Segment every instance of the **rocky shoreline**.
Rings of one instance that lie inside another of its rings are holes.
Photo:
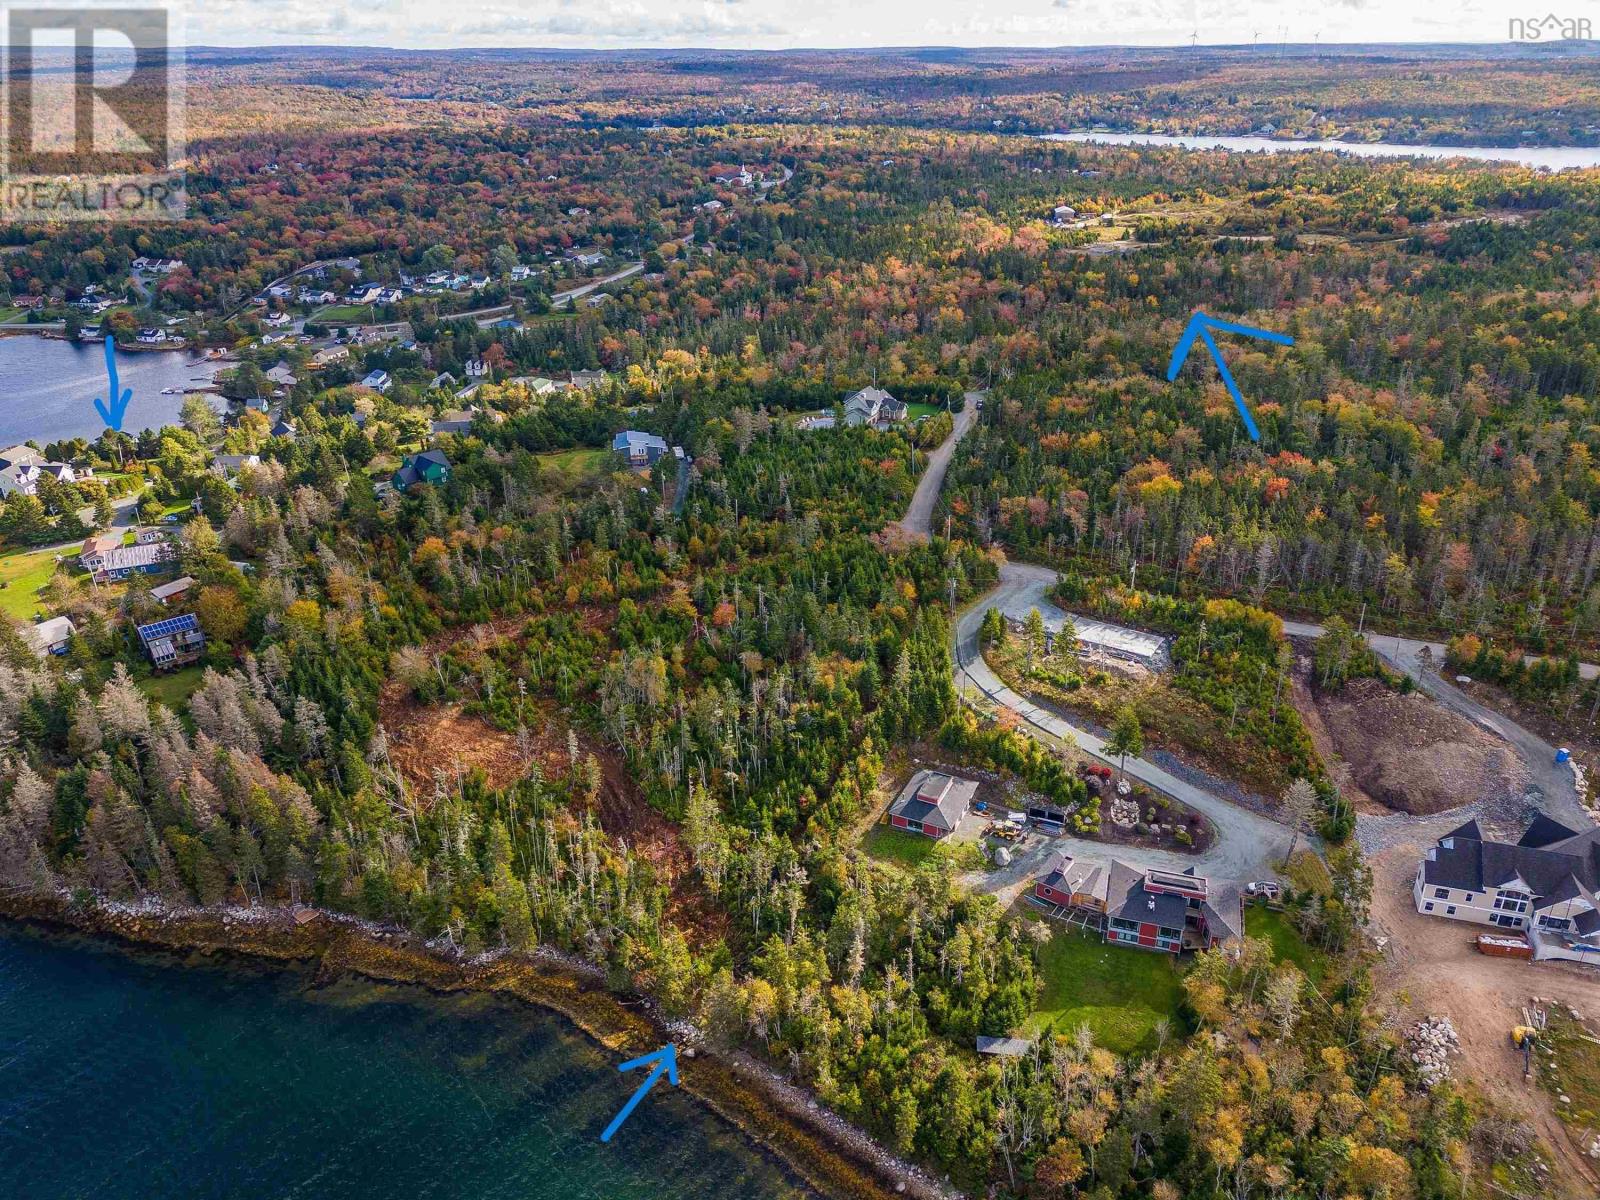
[[[560,1013],[590,1037],[622,1057],[648,1053],[670,1038],[690,1063],[681,1069],[681,1086],[751,1140],[780,1159],[811,1188],[831,1200],[883,1200],[900,1195],[925,1200],[960,1200],[961,1192],[893,1154],[769,1066],[742,1052],[723,1054],[708,1049],[698,1030],[688,1023],[663,1021],[649,1002],[626,1002],[606,989],[601,969],[543,946],[529,954],[496,953],[467,957],[446,947],[425,944],[408,933],[341,914],[310,908],[170,908],[159,904],[77,903],[65,896],[0,895],[0,917],[36,922],[145,947],[209,954],[238,954],[265,960],[315,962],[319,980],[351,973],[374,981],[417,985],[439,993],[477,991],[503,994]]]

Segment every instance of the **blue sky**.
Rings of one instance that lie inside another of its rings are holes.
[[[494,0],[470,6],[415,0],[201,0],[188,6],[189,42],[196,44],[310,43],[432,47],[464,46],[801,48],[901,45],[1027,46],[1088,45],[1186,45],[1197,32],[1200,43],[1504,41],[1508,17],[1536,15],[1510,0],[1464,0],[1445,6],[1412,0],[1243,0],[1236,4],[1207,0],[977,0],[660,0]],[[1596,0],[1555,0],[1556,12],[1580,15],[1600,10]]]

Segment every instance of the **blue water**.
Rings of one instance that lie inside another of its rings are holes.
[[[0,1198],[7,1200],[568,1200],[797,1200],[810,1195],[776,1162],[682,1092],[660,1084],[608,1146],[597,1137],[637,1084],[615,1071],[616,1060],[552,1014],[494,996],[448,996],[348,979],[318,986],[308,970],[138,953],[0,924]]]
[[[107,381],[103,344],[65,341],[35,335],[0,337],[0,447],[35,438],[40,446],[69,437],[97,438],[105,427],[92,402],[106,397]],[[183,395],[161,395],[164,388],[204,387],[195,377],[213,378],[217,367],[213,364],[192,365],[195,356],[188,351],[134,352],[118,352],[117,361],[120,385],[133,391],[133,399],[124,418],[123,429],[130,434],[177,423]]]

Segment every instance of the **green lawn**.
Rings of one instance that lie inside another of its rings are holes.
[[[57,551],[43,550],[28,552],[17,552],[0,556],[0,610],[21,621],[31,622],[40,609],[39,592],[54,576]]]
[[[173,710],[181,709],[195,690],[200,686],[203,674],[203,666],[193,665],[167,674],[153,675],[138,681],[137,687],[149,698],[158,701]]]
[[[1272,943],[1276,960],[1292,962],[1301,969],[1312,982],[1320,984],[1326,972],[1326,960],[1322,953],[1305,942],[1293,925],[1288,913],[1275,911],[1259,905],[1248,905],[1245,914],[1246,936],[1265,939]]]
[[[333,305],[317,309],[306,319],[312,323],[332,324],[362,322],[369,322],[373,319],[374,311],[371,305]]]
[[[917,867],[930,860],[939,848],[939,842],[935,839],[898,829],[885,825],[874,825],[863,840],[863,848],[870,856],[909,867]]]
[[[880,824],[872,827],[862,841],[862,849],[872,857],[908,868],[915,868],[937,857],[950,858],[958,870],[978,870],[987,866],[982,851],[973,841],[950,843]]]
[[[581,475],[604,469],[613,456],[609,450],[601,448],[578,448],[563,451],[540,454],[535,457],[542,465],[557,470],[566,475]]]
[[[1183,1032],[1179,1011],[1182,998],[1180,966],[1171,954],[1106,945],[1098,937],[1051,923],[1055,937],[1040,950],[1040,971],[1044,984],[1039,1006],[1028,1022],[1028,1033],[1069,1034],[1083,1023],[1088,1025],[1098,1046],[1123,1054],[1154,1047],[1156,1023],[1164,1017],[1172,1022],[1174,1035]]]
[[[945,411],[945,405],[937,405],[920,402],[908,402],[907,407],[908,411],[907,420],[914,421],[925,416],[930,416]]]

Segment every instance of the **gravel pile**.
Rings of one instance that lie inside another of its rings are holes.
[[[1431,1089],[1450,1077],[1449,1055],[1460,1051],[1459,1039],[1451,1021],[1446,1017],[1428,1017],[1418,1022],[1407,1033],[1406,1040],[1411,1061],[1416,1065],[1419,1077],[1424,1087]]]

